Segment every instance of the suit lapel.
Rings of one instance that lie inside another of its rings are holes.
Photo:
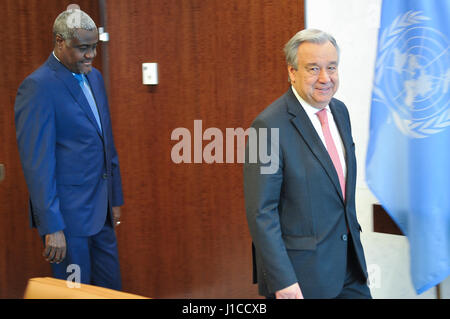
[[[50,66],[50,68],[54,70],[56,75],[64,84],[75,100],[86,114],[88,118],[97,131],[101,138],[102,134],[90,107],[90,106],[78,82],[73,75],[67,68],[54,58],[53,54],[51,54],[48,60],[47,60]]]
[[[291,122],[295,127],[303,139],[322,166],[331,180],[342,201],[343,201],[343,198],[338,176],[331,159],[327,151],[308,116],[290,88],[286,95],[287,98],[288,112],[295,117],[291,118]]]
[[[96,81],[94,76],[92,72],[90,72],[87,76],[88,81],[91,88],[92,93],[94,97],[95,103],[96,103],[99,116],[101,124],[103,128],[105,122],[103,117],[105,113],[104,110],[104,105],[100,103],[102,100],[99,95],[102,90],[102,89],[99,85],[98,81]],[[95,122],[98,129],[100,135],[102,135],[102,133],[96,122]]]
[[[356,180],[356,163],[354,160],[353,153],[354,151],[352,147],[353,143],[353,139],[352,139],[348,121],[343,112],[338,112],[336,103],[333,99],[329,105],[335,121],[337,127],[344,145],[345,153],[345,157],[347,170],[346,185],[346,192],[347,202],[349,202],[348,196],[352,196],[353,192],[350,191],[350,187],[355,184]]]

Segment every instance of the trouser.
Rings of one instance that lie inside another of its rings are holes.
[[[117,242],[114,229],[110,222],[110,218],[106,218],[105,226],[97,234],[87,237],[66,236],[66,243],[67,249],[66,258],[59,264],[53,263],[51,264],[53,275],[55,278],[103,287],[117,290],[121,290],[121,279],[118,255]]]
[[[334,298],[338,299],[372,299],[371,293],[358,262],[357,259],[356,253],[353,246],[351,238],[349,234],[348,243],[347,257],[346,276],[343,288],[337,297]]]

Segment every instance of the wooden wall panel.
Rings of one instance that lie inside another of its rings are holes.
[[[43,247],[42,242],[36,231],[29,228],[27,205],[27,191],[19,159],[15,136],[14,115],[13,109],[16,93],[19,85],[27,75],[31,73],[47,59],[53,48],[52,39],[52,30],[54,19],[73,1],[53,0],[0,0],[0,10],[2,17],[0,24],[0,117],[0,162],[6,165],[6,178],[0,185],[0,298],[22,298],[27,280],[32,277],[50,275],[50,268],[41,255]],[[82,9],[91,15],[96,22],[99,18],[98,9],[98,1],[76,0]],[[101,57],[98,57],[95,66],[100,67]]]
[[[124,290],[156,298],[257,298],[257,288],[251,282],[251,242],[245,217],[242,180],[242,164],[174,164],[171,159],[171,149],[176,142],[171,140],[171,132],[178,127],[188,128],[193,135],[194,120],[202,120],[203,128],[217,127],[224,133],[227,128],[247,128],[255,116],[289,88],[282,47],[294,33],[303,28],[303,1],[236,0],[130,0],[126,1],[106,1],[110,42],[108,46],[108,68],[113,127],[120,160],[125,197],[125,204],[122,210],[123,222],[118,230],[119,244]],[[145,62],[158,62],[160,85],[152,87],[142,85],[141,66]]]

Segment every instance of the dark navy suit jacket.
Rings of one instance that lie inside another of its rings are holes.
[[[257,131],[261,128],[279,128],[278,170],[273,174],[261,174],[262,162],[253,163],[249,162],[248,149],[244,169],[244,189],[247,218],[254,245],[255,278],[259,285],[259,291],[261,295],[269,296],[279,290],[298,282],[305,298],[331,298],[337,296],[343,286],[345,278],[348,240],[352,241],[362,273],[367,278],[366,263],[360,239],[361,228],[357,220],[355,207],[356,161],[348,111],[342,102],[333,98],[329,104],[345,147],[347,171],[346,182],[346,198],[344,202],[336,171],[326,149],[308,117],[291,89],[263,111],[251,124]],[[351,235],[348,237],[346,220]]]
[[[45,63],[23,81],[18,90],[15,105],[15,118],[18,146],[23,169],[30,197],[30,214],[32,226],[37,227],[40,236],[64,229],[67,235],[78,236],[89,236],[97,233],[104,226],[108,212],[114,206],[123,205],[123,198],[118,158],[113,139],[108,102],[102,76],[94,67],[87,77],[97,104],[102,127],[102,134],[78,82],[70,71],[51,54]]]

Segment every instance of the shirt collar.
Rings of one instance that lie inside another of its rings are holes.
[[[55,55],[54,50],[52,53],[55,58],[56,59],[60,62],[61,62],[59,58]]]

